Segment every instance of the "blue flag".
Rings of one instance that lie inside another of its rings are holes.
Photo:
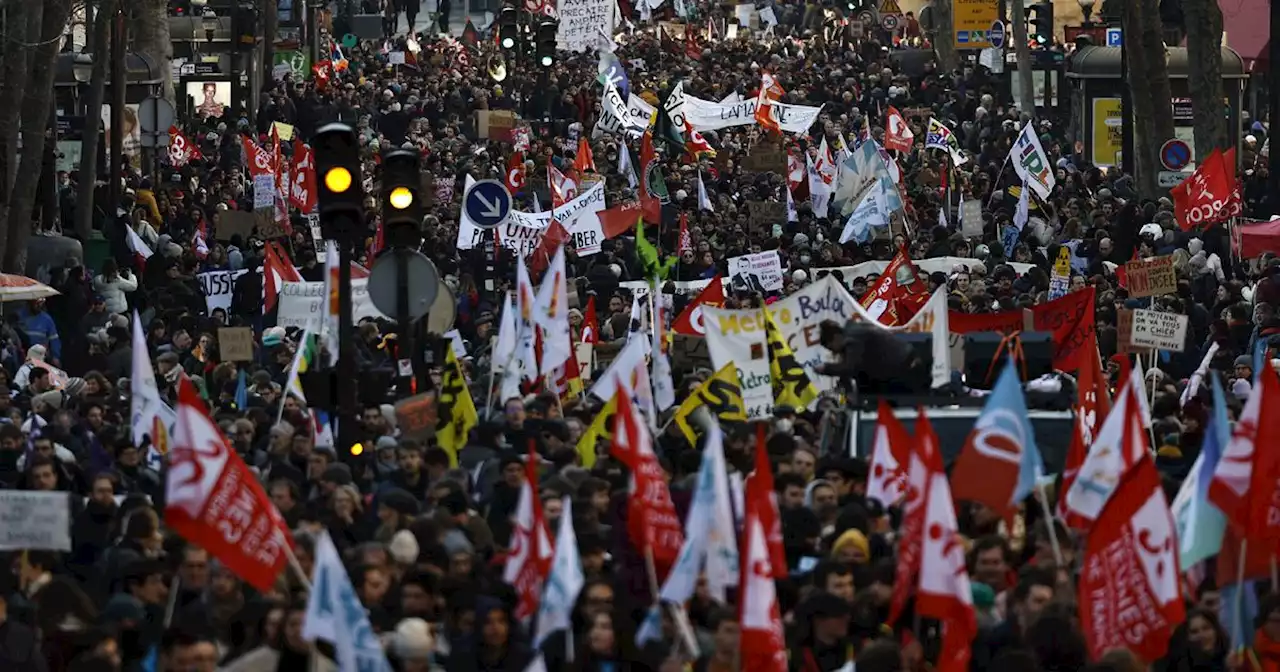
[[[1230,636],[1232,652],[1252,645],[1255,629],[1253,625],[1258,614],[1259,608],[1255,581],[1250,580],[1240,584],[1233,583],[1221,586],[1220,621]],[[1237,602],[1241,603],[1240,608],[1236,609]]]
[[[619,92],[624,101],[629,98],[630,90],[628,77],[621,62],[612,52],[601,51],[598,66],[598,79],[601,83],[612,82]]]
[[[243,411],[247,406],[248,401],[246,378],[246,373],[244,369],[240,368],[238,375],[237,387],[235,391],[234,402],[238,410]]]
[[[1215,373],[1212,378],[1213,407],[1206,426],[1201,451],[1182,485],[1171,506],[1179,541],[1180,564],[1184,568],[1189,568],[1219,553],[1226,528],[1225,516],[1208,499],[1209,483],[1230,437],[1230,426],[1228,421],[1224,395],[1219,377]]]
[[[1044,471],[1043,461],[1030,422],[1016,363],[1010,358],[1005,365],[954,466],[951,477],[952,493],[955,499],[978,502],[1002,513],[1034,493],[1037,481]]]

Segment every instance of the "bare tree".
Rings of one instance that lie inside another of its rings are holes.
[[[86,123],[82,143],[79,177],[79,185],[74,224],[77,236],[82,240],[87,239],[93,227],[94,200],[98,166],[97,155],[101,135],[98,131],[105,95],[105,87],[110,50],[109,45],[110,27],[116,13],[116,4],[111,0],[101,0],[96,13],[91,32],[87,37],[88,45],[94,57],[93,66],[86,99]]]
[[[955,43],[955,38],[953,21],[952,0],[934,0],[934,6],[935,28],[934,45],[940,68],[949,75],[959,66],[959,58]]]
[[[142,0],[125,6],[130,13],[129,43],[131,49],[139,53],[145,54],[155,61],[159,71],[156,75],[162,81],[160,95],[170,101],[174,102],[174,88],[171,64],[173,54],[168,11],[166,0]]]
[[[22,102],[27,89],[28,79],[27,67],[30,42],[38,37],[42,15],[41,11],[30,11],[32,3],[28,0],[25,4],[25,11],[12,11],[3,38],[3,68],[0,72],[3,76],[3,82],[0,86],[0,97],[6,104],[0,106],[0,172],[3,178],[0,182],[0,222],[7,220],[12,199],[11,188],[17,173],[11,168],[16,166]]]
[[[1225,94],[1222,79],[1222,56],[1223,14],[1217,0],[1181,0],[1187,35],[1188,82],[1191,95],[1194,124],[1194,140],[1196,160],[1200,161],[1215,149],[1228,145],[1228,132],[1223,102]]]
[[[262,18],[263,32],[263,41],[262,45],[264,82],[271,82],[274,63],[275,44],[278,38],[279,21],[278,0],[260,0],[260,14]],[[300,7],[302,3],[295,3],[295,7]]]
[[[46,154],[47,137],[51,130],[56,61],[69,18],[71,0],[27,0],[31,6],[28,11],[42,14],[39,41],[31,51],[29,79],[21,110],[21,130],[23,150],[13,189],[4,244],[0,249],[3,253],[1,265],[6,272],[23,274],[27,255],[26,244],[32,228],[32,212]]]
[[[1158,186],[1158,152],[1161,144],[1173,136],[1172,102],[1165,55],[1156,0],[1136,0],[1122,4],[1122,23],[1127,55],[1127,72],[1122,74],[1131,90],[1132,112],[1126,110],[1124,116],[1134,125],[1134,162],[1138,192],[1144,198],[1157,198],[1160,194]],[[1153,22],[1155,31],[1150,29]]]

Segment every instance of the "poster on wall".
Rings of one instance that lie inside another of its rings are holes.
[[[217,118],[222,117],[232,102],[232,90],[231,83],[226,81],[216,81],[194,82],[188,81],[186,85],[185,93],[194,100],[195,111],[202,119]]]
[[[141,132],[138,115],[139,104],[126,104],[122,117],[122,152],[129,158],[131,165],[136,168],[141,166]],[[102,124],[106,146],[109,147],[115,131],[111,126],[111,110],[109,104],[103,104],[101,112]]]

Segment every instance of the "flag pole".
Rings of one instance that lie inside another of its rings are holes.
[[[312,590],[312,583],[297,558],[292,546],[288,544],[284,544],[283,546],[289,565],[295,572],[297,576],[304,586],[308,591]]]
[[[166,629],[171,625],[177,604],[178,595],[181,585],[180,575],[176,573],[171,581],[169,589],[169,598],[167,603],[163,622]]]
[[[1233,631],[1243,633],[1243,629],[1245,625],[1243,622],[1243,600],[1245,587],[1244,583],[1244,579],[1247,549],[1247,538],[1242,538],[1240,542],[1239,557],[1237,563],[1237,578],[1236,582],[1237,588],[1234,601],[1233,610],[1231,617],[1232,623],[1237,626]]]
[[[1055,519],[1051,511],[1044,488],[1041,484],[1037,482],[1035,488],[1037,496],[1036,498],[1040,503],[1048,531],[1051,546],[1055,561],[1059,569],[1065,569],[1064,558],[1061,549],[1060,542],[1057,536],[1056,531]],[[1037,470],[1037,478],[1040,475]]]
[[[653,602],[660,610],[661,604],[659,599],[660,589],[657,578],[655,562],[651,545],[646,545],[644,552],[645,567],[652,595]]]

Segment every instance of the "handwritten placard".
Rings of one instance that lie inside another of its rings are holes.
[[[254,360],[253,347],[253,333],[252,328],[246,327],[218,328],[218,342],[220,355],[223,361],[247,362]]]
[[[1137,309],[1133,311],[1131,338],[1131,344],[1153,347],[1163,350],[1180,352],[1184,350],[1188,321],[1188,316],[1150,310]]]
[[[1117,354],[1124,355],[1135,353],[1143,353],[1148,352],[1149,348],[1134,346],[1131,341],[1133,326],[1133,309],[1119,309],[1117,312]]]
[[[759,144],[752,148],[750,152],[743,158],[742,165],[746,170],[754,172],[771,172],[786,176],[788,168],[788,158],[785,150],[771,144]]]
[[[0,550],[40,550],[71,551],[69,495],[63,492],[47,492],[0,490]]]
[[[1172,256],[1168,255],[1151,259],[1131,261],[1125,264],[1126,284],[1130,298],[1140,298],[1174,293],[1177,289],[1177,280]]]
[[[253,213],[249,212],[228,210],[216,213],[214,220],[214,236],[216,240],[225,242],[230,241],[233,236],[238,235],[243,239],[247,239],[252,234],[257,221]]]
[[[438,410],[435,396],[433,392],[426,392],[398,401],[395,405],[395,412],[398,426],[402,437],[425,441],[434,435],[438,417]]]

